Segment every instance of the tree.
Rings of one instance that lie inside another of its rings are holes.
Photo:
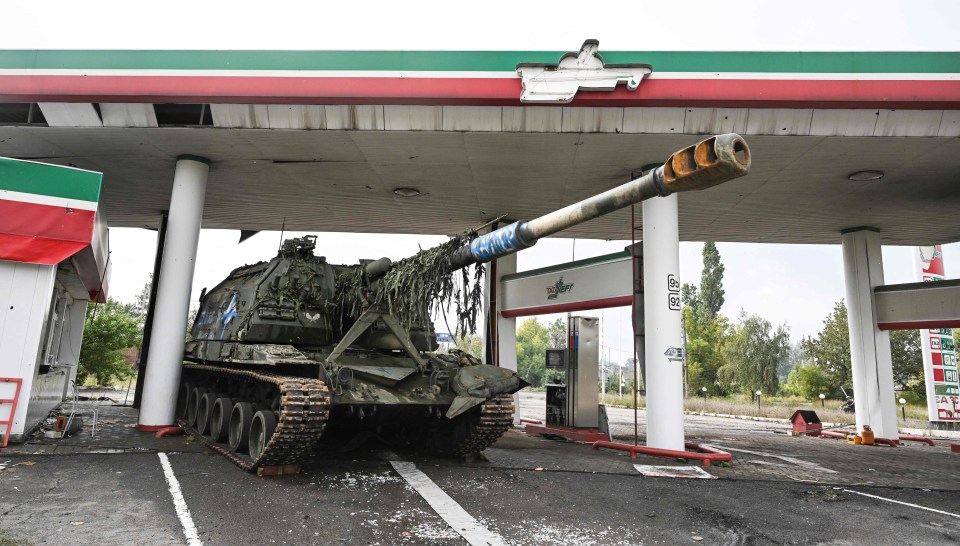
[[[707,387],[709,393],[713,395],[727,394],[717,379],[717,372],[726,363],[723,348],[728,336],[728,318],[721,316],[712,319],[704,313],[696,311],[696,307],[685,307],[682,311],[686,338],[686,347],[687,379],[690,391],[699,393],[703,387]]]
[[[479,334],[466,334],[455,341],[456,348],[461,350],[478,358],[482,358],[482,336]]]
[[[715,243],[707,241],[704,245],[702,253],[703,259],[703,267],[700,284],[699,299],[705,311],[710,318],[716,318],[725,300],[725,295],[722,285],[724,266],[720,260],[720,256]]]
[[[806,354],[821,370],[827,381],[828,391],[824,393],[831,398],[842,399],[843,395],[841,387],[848,386],[852,380],[851,363],[847,310],[843,300],[835,303],[834,308],[823,322],[824,326],[815,338],[807,338],[800,343]]]
[[[535,387],[539,387],[544,384],[545,366],[545,351],[548,347],[548,329],[534,318],[527,318],[517,329],[517,357],[518,375]]]
[[[726,364],[723,349],[728,333],[728,319],[718,314],[725,298],[722,283],[724,268],[714,242],[706,242],[703,249],[703,267],[699,289],[692,284],[684,284],[681,289],[683,304],[683,323],[686,336],[686,350],[687,382],[691,391],[700,392],[705,386],[711,394],[726,394],[724,386],[718,379],[718,371]]]
[[[134,304],[139,317],[145,317],[147,313],[150,301],[150,297],[152,288],[153,276],[151,272],[147,281],[139,294],[135,298]]]
[[[621,370],[616,363],[610,361],[606,361],[601,363],[603,367],[606,381],[606,392],[616,394],[618,394],[620,390],[621,380]],[[628,392],[625,389],[624,392]]]
[[[892,363],[893,367],[894,383],[897,390],[914,393],[924,399],[926,394],[924,379],[923,361],[921,345],[921,335],[919,330],[897,330],[890,333]]]
[[[700,304],[700,298],[697,286],[689,283],[684,283],[681,288],[681,300],[684,306],[693,308],[697,308]]]
[[[790,393],[808,399],[814,400],[818,399],[820,394],[825,394],[830,391],[830,386],[828,378],[824,374],[822,369],[811,362],[806,362],[794,367],[790,372],[786,384],[786,390]]]
[[[834,309],[824,322],[824,327],[815,339],[809,337],[801,343],[805,352],[822,371],[828,380],[829,390],[828,397],[842,398],[841,386],[848,386],[852,381],[852,371],[847,310],[843,300],[835,304]],[[912,392],[922,397],[925,393],[920,334],[918,330],[900,330],[891,332],[890,343],[894,380],[898,390]]]
[[[770,322],[758,316],[741,312],[740,323],[732,328],[732,332],[724,351],[728,362],[718,371],[718,378],[731,388],[746,393],[752,393],[758,389],[769,394],[777,393],[779,382],[777,372],[780,362],[789,357],[789,328],[785,325],[779,325],[775,331]]]
[[[787,381],[790,373],[793,369],[806,363],[805,360],[807,358],[800,341],[791,346],[788,357],[780,363],[778,370],[778,375],[782,381]]]
[[[142,325],[139,318],[133,316],[124,309],[124,305],[111,298],[103,305],[88,305],[77,375],[77,383],[82,383],[90,376],[94,377],[99,385],[111,384],[115,379],[126,379],[133,375],[133,369],[127,365],[120,350],[140,345]]]
[[[548,324],[547,328],[548,332],[549,348],[566,348],[568,336],[568,328],[567,323],[563,320],[559,318]]]

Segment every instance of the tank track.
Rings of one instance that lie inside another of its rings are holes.
[[[330,395],[326,384],[318,379],[294,377],[249,370],[240,370],[197,364],[185,365],[184,373],[192,378],[205,377],[212,381],[218,379],[238,379],[243,381],[263,383],[275,386],[280,394],[279,416],[276,430],[258,459],[252,460],[249,456],[231,451],[228,446],[214,442],[183,421],[179,423],[192,436],[211,449],[220,453],[245,471],[253,472],[262,467],[298,465],[314,451],[326,425],[330,406]]]
[[[478,422],[473,429],[468,437],[458,442],[453,451],[453,455],[464,456],[473,453],[479,453],[496,442],[503,434],[513,426],[513,416],[515,409],[513,402],[513,396],[509,394],[504,394],[488,400],[482,404]]]

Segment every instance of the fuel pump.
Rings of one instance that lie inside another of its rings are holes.
[[[527,425],[526,429],[529,434],[560,436],[579,441],[591,442],[608,439],[605,426],[598,430],[601,421],[606,421],[600,407],[598,389],[599,379],[599,319],[594,317],[583,317],[575,316],[568,319],[567,349],[546,349],[546,369],[562,371],[560,383],[546,385],[546,413],[543,425]]]

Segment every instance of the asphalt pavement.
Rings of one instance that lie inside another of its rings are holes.
[[[960,542],[960,457],[940,447],[868,448],[809,438],[790,438],[776,424],[706,419],[701,430],[691,424],[687,435],[723,439],[734,454],[733,466],[705,468],[713,480],[643,477],[632,465],[681,465],[676,461],[640,457],[634,461],[622,452],[596,451],[585,445],[528,436],[519,430],[511,430],[479,460],[464,462],[435,458],[391,446],[370,445],[348,453],[322,452],[313,457],[299,475],[263,478],[247,474],[183,436],[153,444],[150,436],[130,432],[122,411],[115,412],[113,425],[105,425],[101,441],[75,439],[72,445],[29,444],[0,452],[0,545],[57,544],[262,544],[457,545],[475,543],[526,545],[725,544],[931,544]],[[399,460],[425,478],[419,481],[397,471]],[[170,476],[165,475],[162,458],[169,460]]]

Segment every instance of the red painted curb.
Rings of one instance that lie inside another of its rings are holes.
[[[732,454],[705,444],[685,443],[685,447],[696,451],[682,451],[656,448],[604,441],[598,441],[591,446],[595,450],[602,448],[615,449],[629,452],[632,459],[636,458],[637,453],[663,458],[679,458],[699,460],[706,466],[710,466],[712,461],[723,462],[732,462]]]
[[[180,426],[171,426],[162,428],[156,432],[155,437],[157,438],[161,438],[168,435],[179,435],[185,432]]]
[[[833,438],[846,439],[849,434],[854,434],[854,431],[821,431],[818,437],[821,438]],[[897,447],[901,441],[898,440],[875,437],[874,444],[885,444],[893,447]],[[921,441],[925,442],[929,440],[923,439],[913,441]],[[910,438],[905,438],[901,435],[900,439],[912,439]]]
[[[577,442],[590,443],[609,438],[608,433],[602,433],[593,428],[581,429],[556,425],[528,424],[525,428],[525,432],[530,435],[546,435],[562,437]]]
[[[925,443],[931,446],[935,446],[936,444],[932,439],[924,437],[909,435],[904,435],[900,434],[899,439],[902,441],[909,441]]]
[[[165,425],[148,425],[138,424],[136,427],[137,430],[141,432],[156,432],[167,428],[173,427],[180,428],[176,425],[171,424]]]

